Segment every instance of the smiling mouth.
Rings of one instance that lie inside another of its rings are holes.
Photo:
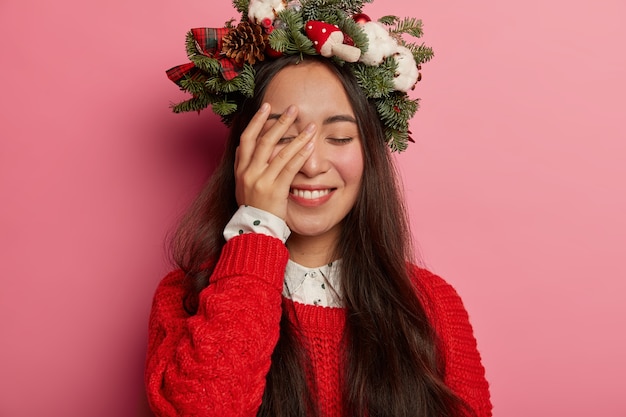
[[[290,189],[290,193],[294,196],[307,200],[312,200],[320,198],[325,196],[329,194],[333,189],[313,190],[306,190],[294,189]]]

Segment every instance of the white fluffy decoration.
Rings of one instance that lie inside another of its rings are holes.
[[[362,24],[362,28],[368,39],[368,51],[360,56],[360,61],[367,65],[376,66],[382,62],[384,58],[394,54],[398,46],[397,42],[390,35],[388,31],[381,23],[372,21]]]
[[[277,13],[285,9],[286,6],[284,0],[250,0],[249,5],[248,14],[249,20],[259,24],[265,19],[269,19],[273,22],[275,19]]]
[[[361,55],[359,61],[367,65],[374,66],[380,65],[385,58],[393,56],[398,65],[394,80],[394,88],[399,91],[407,92],[413,88],[417,81],[419,75],[419,71],[411,51],[407,48],[398,44],[383,24],[373,21],[362,24],[362,28],[368,39],[368,48],[367,52]]]
[[[396,90],[400,91],[407,92],[413,88],[417,82],[419,76],[419,72],[411,50],[403,46],[397,46],[396,52],[393,57],[397,63],[397,72],[393,82]]]

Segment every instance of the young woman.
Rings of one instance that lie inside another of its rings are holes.
[[[157,416],[319,416],[328,417],[351,416],[392,417],[491,416],[488,386],[466,310],[454,289],[438,277],[413,264],[408,225],[383,122],[373,100],[367,98],[351,67],[324,57],[295,54],[255,64],[254,92],[235,113],[222,162],[178,229],[173,248],[179,268],[164,278],[156,292],[151,314],[146,373],[147,394],[152,408]]]
[[[325,59],[290,57],[273,61],[258,70],[256,97],[245,105],[235,121],[222,162],[182,226],[175,245],[180,269],[168,275],[157,289],[151,319],[146,381],[151,405],[158,416],[204,415],[209,416],[422,416],[491,415],[488,388],[466,312],[456,292],[440,278],[405,262],[411,258],[408,227],[390,156],[375,109],[367,102],[350,72]],[[302,285],[304,275],[316,275],[321,279]],[[328,291],[309,289],[318,283]]]

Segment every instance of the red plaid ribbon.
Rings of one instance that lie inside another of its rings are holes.
[[[229,32],[230,28],[198,28],[190,30],[198,48],[198,52],[206,56],[217,59],[220,63],[220,72],[225,80],[232,80],[241,72],[242,68],[236,64],[234,60],[221,55],[222,43],[223,37]],[[192,78],[201,71],[191,62],[174,67],[166,71],[168,78],[180,86],[180,81],[186,77]]]

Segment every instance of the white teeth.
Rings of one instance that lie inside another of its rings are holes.
[[[292,189],[291,192],[293,195],[304,199],[308,199],[310,200],[319,198],[324,196],[330,193],[330,189],[320,190],[306,190]]]

